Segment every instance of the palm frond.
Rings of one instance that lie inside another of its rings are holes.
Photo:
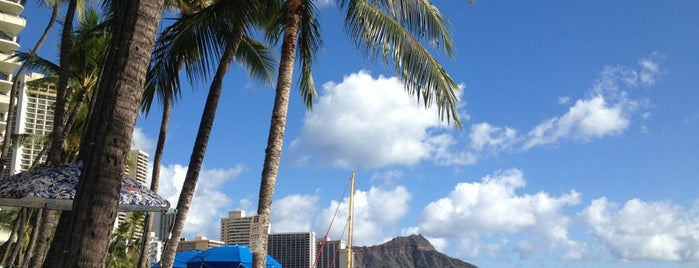
[[[33,55],[30,53],[17,51],[11,58],[17,59],[18,61],[25,62],[27,71],[41,73],[47,75],[58,75],[59,66],[48,60],[37,55]]]
[[[298,39],[298,55],[300,59],[301,70],[299,82],[299,88],[305,104],[307,108],[312,108],[314,98],[318,96],[313,79],[311,70],[314,57],[318,49],[322,44],[322,40],[320,34],[320,24],[316,15],[318,12],[313,0],[304,0],[300,10],[302,19],[300,23]]]
[[[375,6],[389,14],[395,19],[417,38],[427,41],[430,45],[444,52],[449,56],[453,56],[453,41],[450,32],[448,19],[428,0],[380,0],[372,2]]]
[[[53,85],[57,84],[58,80],[58,76],[46,76],[48,77],[44,77],[31,80],[26,82],[26,85],[31,88],[40,88],[45,87],[48,85]]]
[[[406,91],[422,100],[426,108],[430,107],[434,102],[437,106],[440,119],[445,120],[449,123],[453,121],[457,127],[460,127],[456,106],[458,99],[455,93],[461,90],[440,64],[422,44],[419,40],[415,37],[397,20],[376,6],[364,0],[351,0],[347,8],[346,29],[360,50],[375,58],[381,58],[386,64],[392,58],[394,70],[404,84]]]
[[[254,78],[258,79],[264,83],[271,84],[274,78],[276,63],[276,59],[274,56],[272,51],[264,44],[248,36],[244,36],[241,41],[236,53],[236,60],[238,63],[247,67],[249,75]]]
[[[162,32],[156,42],[152,56],[151,70],[147,78],[141,110],[145,112],[149,111],[156,94],[160,97],[177,97],[180,91],[179,68],[184,67],[188,79],[193,82],[206,81],[217,67],[226,45],[234,38],[239,38],[247,33],[252,26],[249,22],[254,21],[255,10],[261,8],[256,5],[255,1],[216,1],[191,14],[184,14]]]

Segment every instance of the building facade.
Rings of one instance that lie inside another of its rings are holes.
[[[151,232],[151,238],[148,244],[147,251],[148,249],[147,255],[148,253],[147,262],[147,267],[152,267],[153,264],[159,261],[160,261],[162,254],[164,243],[161,241],[154,239],[155,234]]]
[[[149,187],[146,183],[148,178],[148,164],[149,156],[146,152],[138,150],[131,150],[129,154],[129,158],[127,161],[127,166],[125,167],[125,171],[126,177],[135,181],[144,186]],[[131,218],[134,212],[118,212],[117,217],[117,221],[115,227]],[[139,224],[136,228],[134,232],[134,238],[139,238],[143,236],[143,226]],[[157,214],[159,213],[152,212],[151,213]]]
[[[284,233],[270,234],[268,237],[268,254],[278,261],[285,268],[312,268],[316,255],[316,242],[315,233],[311,232],[300,232],[296,233]]]
[[[343,263],[346,267],[346,249],[347,243],[343,240],[329,240],[327,237],[316,239],[316,246],[317,252],[315,263],[316,261],[315,268],[340,268]]]
[[[14,0],[0,0],[0,141],[5,137],[6,123],[13,109],[9,106],[13,75],[20,63],[10,58],[19,48],[18,34],[26,27],[26,20],[20,16],[24,9],[23,3],[26,1]]]
[[[189,241],[184,238],[180,239],[177,249],[177,251],[198,250],[206,250],[210,248],[217,247],[225,245],[224,241],[211,240],[204,236],[195,236],[195,240]]]
[[[15,141],[16,144],[9,153],[9,162],[5,167],[5,176],[28,170],[36,161],[38,165],[44,162],[47,154],[43,153],[42,157],[38,157],[47,146],[46,141],[53,129],[53,118],[54,114],[53,107],[56,97],[56,91],[54,85],[51,84],[33,87],[26,86],[26,82],[45,77],[41,74],[33,73],[22,76],[21,83],[17,96],[15,109],[9,111],[9,116],[13,116],[13,125],[10,132],[18,137]],[[2,131],[6,130],[3,123]],[[6,122],[6,116],[1,122]]]
[[[175,213],[155,213],[154,215],[153,226],[152,230],[159,241],[163,241],[164,242],[170,237],[171,231],[175,221],[176,215]]]
[[[237,210],[235,211],[230,211],[227,218],[221,218],[220,239],[227,244],[234,245],[245,245],[250,246],[251,249],[256,248],[251,245],[255,240],[255,234],[259,233],[260,224],[258,216],[246,216],[244,211]]]

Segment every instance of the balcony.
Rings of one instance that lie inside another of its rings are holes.
[[[18,50],[20,46],[16,40],[12,37],[3,32],[0,32],[0,51],[4,51],[8,52],[12,51],[16,51]]]
[[[10,91],[12,86],[12,82],[10,76],[6,75],[8,74],[0,73],[0,94],[9,94]]]
[[[0,13],[0,31],[7,33],[9,35],[15,36],[26,27],[26,19],[16,16]]]
[[[0,94],[0,114],[5,114],[8,112],[9,106],[9,95],[7,94]],[[2,120],[4,122],[4,118],[1,118]]]
[[[0,12],[1,10],[4,14],[5,13],[17,16],[18,15],[23,11],[24,7],[23,5],[25,1],[9,0],[0,0]]]
[[[14,59],[10,59],[11,55],[0,53],[0,73],[7,73],[5,74],[13,73],[19,67],[20,63]]]

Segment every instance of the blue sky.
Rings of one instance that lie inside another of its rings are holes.
[[[272,214],[272,232],[314,231],[318,237],[325,234],[337,205],[342,215],[348,206],[342,195],[352,171],[357,173],[354,240],[357,245],[376,245],[396,236],[421,233],[443,252],[483,267],[690,267],[699,265],[699,202],[698,196],[699,144],[699,1],[482,1],[472,6],[465,1],[434,1],[451,21],[456,51],[455,60],[439,56],[444,67],[461,86],[459,113],[464,127],[461,131],[438,121],[435,110],[425,110],[405,94],[391,71],[359,54],[342,31],[342,18],[332,0],[320,4],[323,44],[313,70],[320,95],[312,111],[305,110],[296,90],[292,96],[284,149]],[[185,233],[188,239],[200,234],[218,240],[219,218],[238,208],[254,215],[274,93],[272,88],[249,80],[239,66],[229,72]],[[161,193],[175,203],[185,172],[209,84],[192,84],[174,108],[163,164]],[[161,116],[157,110],[139,119],[135,136],[135,146],[152,154]],[[24,13],[29,25],[21,35],[24,50],[33,45],[49,14],[30,3]],[[337,239],[344,224],[338,219],[328,235]],[[48,58],[58,55],[51,43],[41,53]]]

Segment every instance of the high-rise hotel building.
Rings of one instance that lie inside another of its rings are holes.
[[[251,249],[256,248],[251,245],[255,240],[255,234],[259,233],[260,224],[258,216],[246,216],[244,211],[237,210],[229,212],[229,217],[225,218],[221,218],[221,228],[220,230],[221,240],[227,244],[236,245],[248,245]]]
[[[316,242],[315,233],[311,232],[300,232],[296,233],[284,233],[270,234],[268,237],[268,254],[281,263],[284,268],[312,268],[316,257]]]
[[[14,107],[10,107],[10,93],[12,86],[12,81],[14,74],[20,63],[15,60],[10,58],[19,48],[18,34],[26,27],[26,20],[20,16],[24,9],[25,0],[0,0],[0,142],[11,135],[5,132],[7,124],[7,119],[13,116]],[[5,163],[6,174],[9,174],[13,169],[17,170],[22,168],[12,167],[12,163]]]
[[[346,267],[347,260],[346,256],[347,246],[346,242],[343,240],[330,240],[326,237],[316,239],[316,244],[317,254],[315,262],[316,262],[315,267],[320,268],[337,268]]]
[[[25,0],[0,0],[0,138],[6,137],[5,132],[6,121],[12,110],[9,106],[13,74],[18,67],[20,63],[10,58],[19,48],[18,35],[26,26],[26,20],[20,16],[24,9]]]
[[[26,137],[18,146],[14,146],[12,152],[10,167],[11,172],[14,173],[28,170],[37,160],[42,164],[46,157],[44,153],[43,157],[37,158],[46,145],[44,142],[45,137],[49,136],[53,129],[54,105],[56,98],[56,90],[54,85],[50,84],[34,87],[26,86],[25,82],[45,77],[41,74],[35,73],[30,73],[23,76],[21,80],[23,85],[19,89],[16,102],[16,109],[14,109],[14,127],[12,133],[23,135]]]
[[[124,173],[126,178],[133,180],[149,188],[149,185],[146,185],[148,177],[148,162],[149,156],[146,152],[139,150],[134,149],[130,151]],[[118,212],[117,219],[117,225],[122,223],[128,220],[128,218],[132,216],[134,212]],[[134,238],[139,238],[143,236],[143,225],[137,225],[134,234]]]

